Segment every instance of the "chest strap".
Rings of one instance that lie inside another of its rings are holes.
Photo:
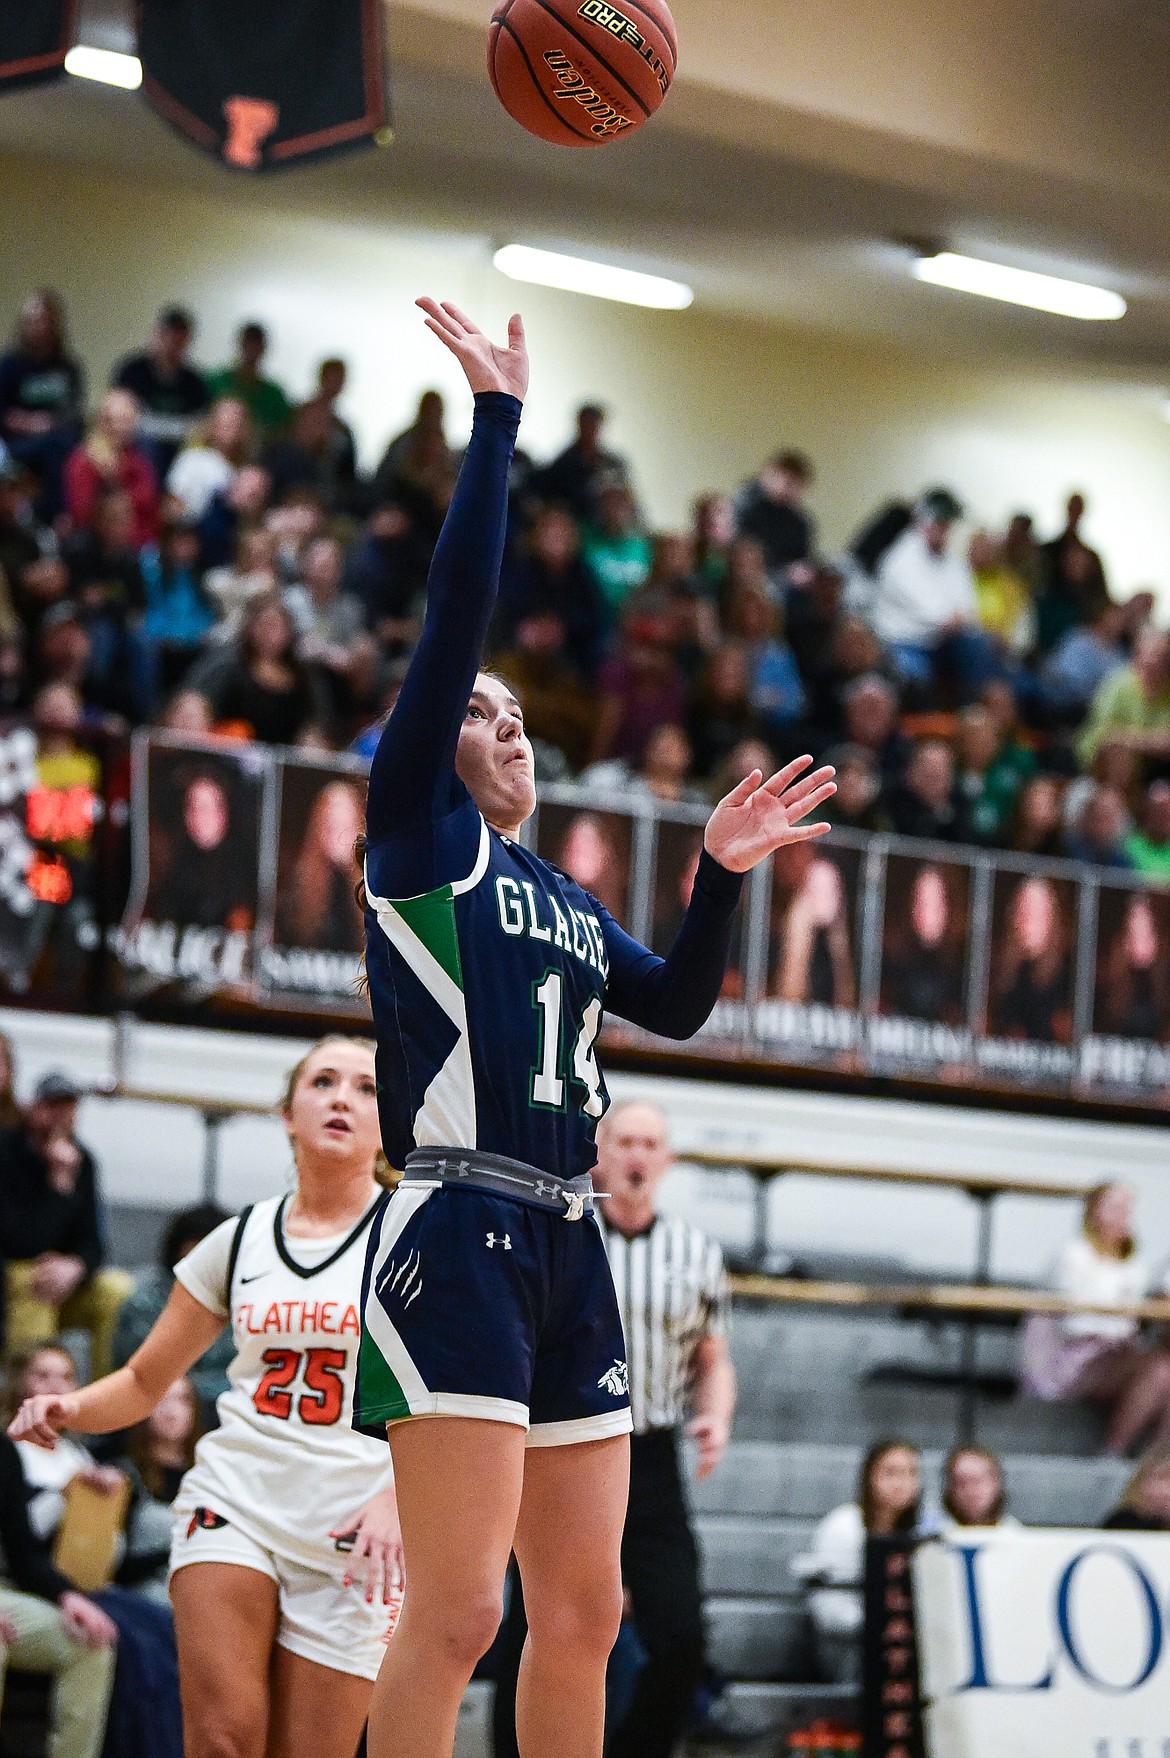
[[[475,1150],[430,1147],[415,1149],[408,1155],[402,1183],[469,1189],[506,1197],[574,1221],[593,1215],[594,1190],[590,1173],[566,1181],[509,1158]]]

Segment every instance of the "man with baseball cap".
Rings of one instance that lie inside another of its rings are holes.
[[[119,1308],[133,1285],[124,1271],[102,1267],[104,1255],[99,1216],[96,1166],[91,1155],[74,1137],[80,1087],[67,1073],[53,1069],[40,1077],[18,1125],[0,1133],[0,1260],[6,1264],[8,1350],[25,1350],[57,1336],[62,1329],[83,1329],[91,1338],[91,1368],[94,1378],[110,1370],[113,1332]]]
[[[940,670],[954,675],[962,702],[974,700],[995,670],[995,656],[989,637],[979,624],[974,580],[965,557],[951,546],[952,529],[963,514],[963,506],[948,488],[938,487],[923,493],[916,506],[912,522],[883,554],[878,565],[869,616],[874,632],[886,645],[904,685],[930,702]]]

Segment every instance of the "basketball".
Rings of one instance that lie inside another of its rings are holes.
[[[503,0],[493,14],[489,33],[488,65],[493,87],[507,112],[528,131],[553,144],[585,147],[596,146],[635,132],[657,111],[671,87],[677,64],[677,34],[666,0]]]

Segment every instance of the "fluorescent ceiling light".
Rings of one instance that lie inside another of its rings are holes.
[[[913,264],[913,273],[920,281],[1060,315],[1094,322],[1120,319],[1128,308],[1121,295],[1106,289],[949,252],[941,252],[935,255],[919,257]]]
[[[84,45],[76,45],[67,53],[64,64],[66,72],[77,77],[96,81],[128,90],[137,90],[142,84],[142,68],[140,60],[135,56]]]
[[[669,310],[684,310],[693,303],[694,293],[689,286],[664,278],[544,250],[518,245],[509,245],[496,252],[494,262],[496,268],[512,279],[644,307]]]

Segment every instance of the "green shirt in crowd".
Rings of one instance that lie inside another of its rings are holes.
[[[607,620],[611,625],[616,622],[626,600],[645,582],[650,570],[653,548],[648,537],[637,531],[616,535],[608,535],[594,527],[585,532],[582,544],[582,557],[597,585],[605,605]]]
[[[1154,843],[1143,832],[1135,830],[1128,835],[1125,842],[1125,848],[1135,869],[1144,876],[1170,883],[1170,842]]]
[[[207,374],[205,380],[209,396],[214,400],[224,397],[236,398],[246,405],[262,439],[286,427],[291,420],[293,409],[284,391],[275,381],[262,377],[242,381],[235,367],[226,367]]]
[[[1170,733],[1170,684],[1165,685],[1153,700],[1147,697],[1132,667],[1126,666],[1111,673],[1103,680],[1094,696],[1088,717],[1077,741],[1077,753],[1083,768],[1091,768],[1101,747],[1114,735],[1128,733]]]

